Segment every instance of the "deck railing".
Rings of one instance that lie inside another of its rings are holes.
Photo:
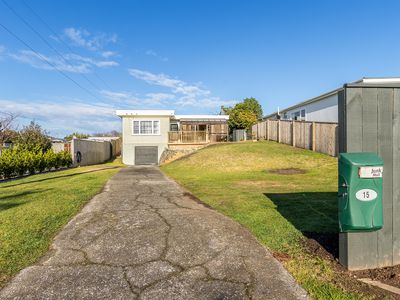
[[[204,144],[216,142],[226,142],[228,138],[228,133],[210,133],[207,131],[169,131],[168,134],[168,139],[169,143],[186,144]]]
[[[169,143],[185,143],[189,144],[194,143],[192,144],[203,143],[208,143],[209,141],[209,135],[207,131],[172,131],[168,133],[169,139]]]

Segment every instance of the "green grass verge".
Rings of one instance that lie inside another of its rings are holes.
[[[47,250],[54,236],[95,194],[99,193],[108,179],[119,171],[122,166],[119,160],[110,163],[69,169],[61,171],[35,175],[20,179],[0,183],[0,287],[4,285],[10,278],[23,268],[36,262]]]
[[[316,299],[366,299],[361,295],[347,292],[333,283],[335,275],[330,262],[309,253],[304,247],[304,232],[337,232],[337,206],[336,202],[337,182],[337,159],[329,156],[295,148],[273,142],[223,144],[206,148],[186,158],[162,166],[162,170],[207,204],[244,225],[266,246],[273,252],[286,257],[285,266],[302,286]],[[270,169],[298,168],[306,170],[306,174],[290,175],[282,175],[270,173]]]

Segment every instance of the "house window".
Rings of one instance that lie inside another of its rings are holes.
[[[302,109],[301,112],[301,116],[302,120],[305,120],[306,114],[305,109]]]
[[[159,135],[160,133],[160,121],[156,120],[134,120],[133,123],[133,135]]]
[[[133,134],[140,134],[140,128],[139,130],[140,126],[139,128],[140,124],[140,121],[134,121],[133,124]]]
[[[157,134],[158,135],[160,133],[159,122],[160,121],[153,121],[153,134]]]
[[[178,124],[174,123],[171,123],[170,126],[170,131],[178,131]]]
[[[292,113],[292,120],[298,120],[300,116],[300,111],[299,111]]]

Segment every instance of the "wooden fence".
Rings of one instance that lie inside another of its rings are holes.
[[[267,120],[259,122],[252,127],[252,136],[258,140],[270,140],[300,148],[306,149],[327,154],[333,156],[337,156],[338,152],[338,124],[336,123],[313,122],[303,121],[275,120]]]

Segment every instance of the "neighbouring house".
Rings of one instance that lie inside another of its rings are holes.
[[[122,158],[124,164],[133,165],[159,164],[162,156],[165,151],[169,149],[184,149],[200,147],[212,143],[228,141],[228,122],[229,116],[225,115],[176,115],[174,110],[117,110],[116,113],[122,120],[122,131],[123,135]]]
[[[329,122],[338,123],[338,103],[339,93],[345,89],[347,85],[355,85],[376,86],[381,87],[387,85],[400,84],[400,77],[393,77],[381,78],[375,77],[377,78],[363,78],[354,82],[344,84],[344,86],[316,97],[304,101],[275,113],[268,115],[263,118],[264,120],[269,119],[294,120],[320,122]]]

